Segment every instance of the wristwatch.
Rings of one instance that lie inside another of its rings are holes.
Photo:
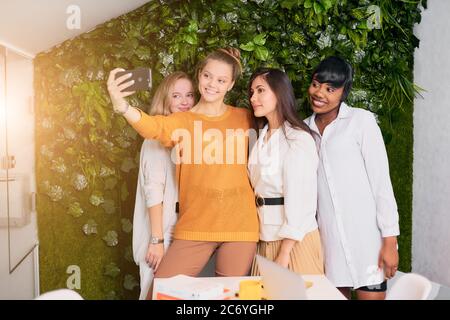
[[[164,239],[163,238],[153,237],[153,235],[150,239],[150,243],[153,244],[159,244],[164,243]]]

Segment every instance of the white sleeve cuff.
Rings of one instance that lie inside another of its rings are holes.
[[[279,233],[278,231],[278,236],[282,238],[286,238],[298,241],[300,241],[304,238],[305,234],[305,233],[298,229],[287,224],[283,224],[281,227]]]
[[[398,236],[400,233],[399,228],[398,226],[394,226],[396,227],[384,228],[381,231],[383,239],[384,238],[394,236]]]
[[[146,186],[145,189],[145,199],[146,207],[149,208],[154,206],[163,202],[164,192],[162,187],[154,185],[155,186]]]

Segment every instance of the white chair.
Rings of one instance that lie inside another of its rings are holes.
[[[50,291],[43,294],[35,298],[35,300],[84,300],[81,295],[80,295],[75,291],[68,289],[60,289],[58,290]]]
[[[426,278],[420,275],[412,273],[407,273],[399,278],[393,285],[391,289],[387,293],[386,300],[426,300],[431,292],[432,286],[431,282]]]

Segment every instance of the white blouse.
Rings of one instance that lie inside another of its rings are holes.
[[[163,221],[164,247],[166,250],[172,239],[173,228],[177,220],[175,208],[178,197],[175,175],[175,166],[171,160],[170,153],[170,149],[163,147],[158,141],[145,139],[141,147],[140,160],[133,223],[133,239],[132,243],[134,260],[140,268],[140,274],[141,290],[140,299],[145,299],[151,282],[153,278],[153,270],[146,264],[145,259],[151,234],[151,226],[147,208],[154,206],[161,203],[163,207]]]
[[[302,130],[293,129],[287,122],[284,126],[288,140],[280,127],[275,131],[266,144],[264,140],[268,129],[267,125],[263,128],[259,137],[250,154],[248,168],[249,175],[255,194],[267,198],[273,198],[284,197],[284,205],[266,205],[258,208],[260,223],[260,239],[264,241],[274,241],[286,238],[301,241],[306,234],[317,229],[316,215],[317,197],[317,173],[318,157],[314,141],[310,134]]]
[[[352,108],[342,103],[337,118],[327,126],[321,136],[315,122],[315,113],[305,121],[311,129],[319,151],[318,186],[318,204],[317,217],[324,251],[326,276],[338,287],[358,287],[378,284],[384,281],[384,272],[378,268],[378,259],[383,237],[395,236],[399,235],[399,229],[397,207],[390,179],[387,154],[381,132],[372,113],[362,109]]]

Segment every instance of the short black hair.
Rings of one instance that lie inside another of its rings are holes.
[[[353,69],[351,65],[345,60],[337,56],[330,56],[321,61],[315,69],[312,74],[312,79],[314,79],[321,83],[328,83],[332,86],[336,88],[344,88],[342,98],[341,96],[341,101],[345,101],[351,89],[353,81]]]

